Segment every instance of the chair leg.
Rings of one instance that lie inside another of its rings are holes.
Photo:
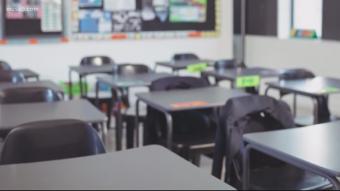
[[[199,154],[193,154],[192,157],[192,163],[197,166],[200,167],[201,161],[201,155]]]
[[[130,149],[134,147],[134,140],[135,134],[134,136],[135,125],[135,121],[133,117],[132,118],[130,117],[126,117],[126,137],[127,149]]]

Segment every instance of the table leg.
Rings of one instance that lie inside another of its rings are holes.
[[[268,87],[267,87],[265,91],[265,94],[263,95],[268,96],[269,92],[269,90],[272,88]]]
[[[137,147],[141,146],[138,144],[140,143],[139,136],[140,138],[139,129],[139,120],[140,100],[138,99],[136,100],[136,104],[135,113],[136,111],[135,120],[135,130],[134,128],[135,132],[135,146]]]
[[[154,69],[154,71],[155,73],[158,67],[158,64],[155,64]]]
[[[96,107],[100,109],[99,96],[99,90],[100,82],[97,81],[96,83],[95,90],[95,105],[98,106]]]
[[[83,90],[84,92],[83,87],[83,78],[80,74],[79,76],[79,80],[80,92],[80,96],[83,97]]]
[[[105,146],[106,143],[107,129],[104,124],[104,122],[100,123],[99,124],[101,131],[102,140]]]
[[[112,96],[108,104],[107,109],[107,119],[108,117],[107,122],[107,128],[110,129],[111,127],[112,107],[113,107],[114,97],[113,90],[112,92]]]
[[[69,89],[68,87],[69,91],[69,99],[72,100],[73,98],[73,90],[72,85],[73,87],[72,80],[72,70],[69,70]]]
[[[313,98],[314,108],[314,124],[318,124],[319,122],[319,102],[317,98]]]
[[[172,145],[173,129],[173,122],[172,115],[170,113],[164,112],[166,120],[167,125],[166,129],[167,127],[167,140],[166,145],[167,143],[167,148],[171,150],[172,149]]]
[[[116,109],[115,113],[116,120],[116,147],[117,151],[123,150],[122,149],[122,124],[122,119],[121,108],[120,103],[121,105],[121,100],[119,95],[116,96],[115,107]],[[114,92],[112,92],[112,95],[114,95]],[[114,91],[113,89],[112,91]]]
[[[250,145],[247,145],[244,150],[243,153],[243,166],[242,189],[244,190],[248,190],[249,188],[250,172],[250,162],[249,164],[250,156],[250,152],[251,148]]]
[[[297,94],[294,94],[293,101],[293,114],[296,119],[297,116]]]

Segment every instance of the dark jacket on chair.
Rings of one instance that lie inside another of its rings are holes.
[[[236,98],[229,100],[222,111],[215,141],[215,149],[213,169],[213,175],[220,178],[222,170],[224,157],[226,157],[225,165],[226,167],[226,182],[238,182],[241,180],[242,168],[242,156],[241,152],[244,147],[243,142],[243,135],[247,133],[274,130],[285,129],[294,127],[294,121],[289,106],[285,103],[269,97],[253,95],[244,97]],[[255,156],[252,156],[251,166],[255,168],[266,165],[278,165],[281,163],[259,153],[255,153]]]

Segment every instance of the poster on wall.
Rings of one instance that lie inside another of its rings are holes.
[[[130,39],[157,38],[162,38],[205,37],[207,36],[212,37],[219,35],[220,23],[220,0],[72,0],[72,35],[74,39],[92,40],[117,38],[121,39],[125,38]]]
[[[63,31],[63,23],[62,0],[5,0],[2,2],[5,8],[4,31],[4,37],[29,36],[27,35],[34,36],[57,35],[61,35]]]

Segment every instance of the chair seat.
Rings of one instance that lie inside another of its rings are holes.
[[[252,189],[259,190],[308,190],[323,189],[330,188],[331,184],[324,178],[301,170],[295,167],[286,165],[279,168],[264,168],[260,170],[252,170],[250,180],[251,185],[258,185],[249,187]]]

